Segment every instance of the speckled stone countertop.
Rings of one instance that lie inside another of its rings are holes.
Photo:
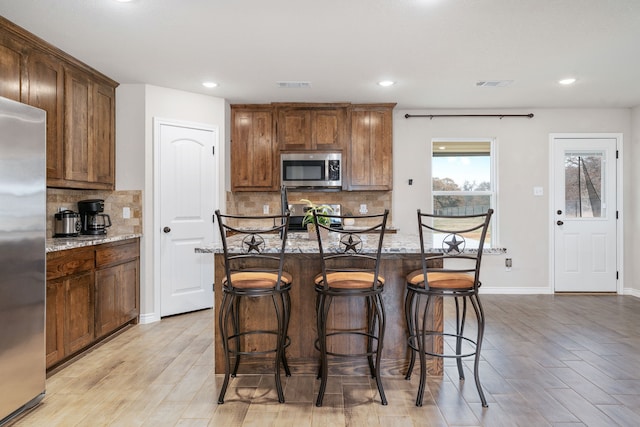
[[[141,237],[141,234],[133,234],[111,235],[105,235],[97,236],[89,235],[82,235],[77,237],[59,238],[46,238],[46,253],[53,252],[82,247],[102,244]]]
[[[420,248],[418,236],[412,236],[393,234],[389,234],[384,236],[382,253],[392,254],[394,253],[403,254],[420,253]],[[308,233],[300,232],[292,232],[288,234],[287,243],[287,253],[318,253],[318,245],[316,239],[309,239]],[[223,253],[221,244],[195,248],[195,253]],[[505,253],[507,249],[499,248],[486,249],[482,250],[484,254],[494,254]],[[341,233],[335,232],[329,233],[329,238],[334,240],[337,245],[339,241]],[[437,252],[442,249],[433,249],[428,252]],[[473,252],[473,249],[468,250]]]

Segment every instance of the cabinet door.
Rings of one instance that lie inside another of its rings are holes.
[[[91,140],[90,151],[94,154],[91,156],[90,181],[95,183],[104,184],[106,189],[113,189],[115,182],[115,91],[113,87],[102,84],[94,84],[94,88],[92,94],[92,102],[93,114],[90,131]]]
[[[232,191],[272,191],[277,189],[279,181],[279,168],[275,158],[275,153],[273,141],[273,117],[271,109],[259,111],[243,110],[232,110],[231,170]]]
[[[65,344],[65,353],[70,354],[75,352],[90,344],[94,339],[94,273],[91,271],[85,273],[69,277],[65,279],[65,286],[66,290],[65,297],[65,334],[64,338]]]
[[[373,110],[354,108],[351,114],[351,141],[349,155],[349,190],[392,190],[392,114],[391,109],[373,109]]]
[[[95,282],[96,294],[95,299],[96,303],[95,312],[95,332],[96,338],[101,337],[114,330],[120,325],[119,312],[119,290],[118,290],[121,272],[120,266],[115,266],[96,271]]]
[[[139,261],[137,260],[121,265],[120,290],[120,308],[121,322],[122,324],[138,318],[140,313],[139,300]]]
[[[63,280],[57,280],[47,281],[46,292],[46,367],[50,367],[64,358],[65,354],[64,347],[64,305],[65,285]]]
[[[65,163],[64,167],[65,171],[64,176],[65,180],[84,182],[90,182],[90,159],[94,154],[89,139],[90,119],[91,83],[86,75],[71,68],[65,69],[64,141]]]
[[[324,109],[312,110],[311,117],[312,126],[311,135],[312,148],[319,150],[335,151],[343,149],[343,141],[345,137],[344,127],[346,119],[346,109],[341,108],[335,109]]]
[[[24,63],[23,59],[22,46],[16,42],[8,35],[0,32],[0,96],[17,101],[21,101],[22,84],[22,80]]]
[[[277,131],[278,145],[280,150],[287,150],[298,151],[311,149],[311,137],[312,133],[311,122],[311,110],[307,109],[285,108],[278,109],[277,126]]]
[[[25,103],[47,111],[47,131],[46,135],[47,139],[46,148],[47,174],[48,184],[53,185],[57,184],[56,180],[64,179],[64,165],[63,136],[64,118],[63,114],[64,86],[64,70],[60,61],[45,53],[34,50],[29,53],[27,60],[27,68],[28,78]]]

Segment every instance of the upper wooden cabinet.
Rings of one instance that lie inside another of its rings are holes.
[[[47,142],[46,158],[47,162],[47,182],[64,179],[64,160],[63,139],[64,125],[63,121],[64,101],[64,71],[62,63],[51,55],[33,49],[27,57],[26,66],[28,76],[25,87],[26,95],[23,99],[25,103],[47,111],[47,128],[46,132]]]
[[[347,181],[346,190],[392,190],[392,111],[395,104],[373,104],[371,105],[353,105],[351,111],[351,141],[348,152],[348,159],[346,163],[346,169]]]
[[[77,188],[113,189],[115,178],[115,120],[115,89],[90,78],[87,74],[72,68],[65,68],[64,142],[63,146],[65,155],[64,172],[65,187]]]
[[[17,101],[21,100],[22,85],[25,63],[24,59],[25,55],[23,46],[6,33],[0,31],[0,96]]]
[[[268,191],[277,190],[279,185],[279,162],[275,148],[273,132],[273,110],[271,106],[256,106],[235,105],[231,107],[231,185],[232,191]]]
[[[277,116],[277,130],[278,150],[283,151],[342,151],[347,135],[345,130],[347,111],[347,106],[332,104],[328,105],[320,104],[285,104],[276,106]]]
[[[47,187],[112,190],[115,186],[115,89],[117,83],[0,16],[0,95],[47,111]]]

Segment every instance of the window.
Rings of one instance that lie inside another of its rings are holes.
[[[489,139],[475,140],[463,140],[439,139],[432,141],[432,184],[433,212],[437,214],[450,215],[469,215],[483,213],[495,206],[495,174],[494,141]],[[487,233],[486,247],[493,247],[496,241],[493,223]],[[468,239],[468,247],[473,241]],[[494,215],[492,223],[496,220]]]

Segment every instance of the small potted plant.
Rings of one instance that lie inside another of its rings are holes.
[[[317,205],[307,199],[301,199],[300,201],[307,203],[307,207],[305,209],[305,213],[303,217],[302,224],[303,226],[307,225],[307,229],[310,238],[316,238],[315,229],[316,227],[313,213],[314,211],[319,214],[329,214],[333,212],[333,210],[330,206],[326,205]],[[325,217],[318,218],[321,225],[328,226],[330,225],[330,219]],[[322,229],[321,231],[329,231]]]

